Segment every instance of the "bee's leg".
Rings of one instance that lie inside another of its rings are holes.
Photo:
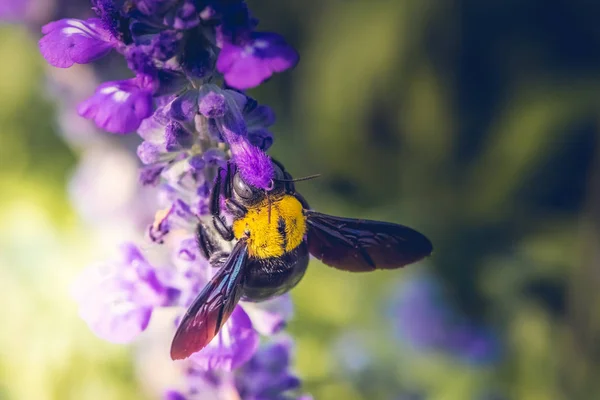
[[[227,241],[231,241],[234,237],[232,228],[226,224],[224,218],[221,214],[220,203],[220,197],[224,187],[225,189],[225,198],[228,198],[228,194],[230,196],[231,167],[228,163],[225,179],[223,183],[222,175],[225,170],[223,168],[219,168],[213,189],[211,195],[210,203],[209,205],[210,211],[213,217],[213,224],[218,233]]]
[[[222,190],[223,183],[222,179],[222,175],[224,171],[224,169],[220,167],[217,172],[216,178],[211,192],[209,204],[210,213],[214,216],[220,215],[220,198]]]
[[[226,200],[225,204],[229,212],[237,218],[240,218],[245,216],[247,212],[247,208],[240,204],[236,201],[230,198]]]
[[[214,236],[214,232],[209,229],[203,223],[199,223],[197,227],[196,234],[196,239],[201,255],[207,260],[211,258],[213,254],[221,252],[221,248],[219,245],[218,241]]]
[[[226,174],[224,182],[224,188],[223,186],[224,191],[223,196],[224,194],[225,199],[230,199],[232,196],[232,180],[234,171],[230,162],[229,163],[228,161],[227,166]]]
[[[218,239],[215,237],[215,233],[202,223],[199,223],[197,230],[197,240],[200,251],[203,257],[208,260],[210,265],[215,268],[220,268],[227,260],[230,254],[229,252],[223,250],[219,243]]]
[[[222,236],[224,240],[230,241],[234,239],[234,236],[232,228],[226,224],[223,217],[221,216],[213,216],[213,224],[218,233]]]

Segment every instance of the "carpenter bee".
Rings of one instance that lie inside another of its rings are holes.
[[[190,306],[178,327],[171,346],[171,358],[175,360],[186,358],[205,347],[215,336],[229,317],[240,299],[259,302],[283,294],[298,284],[306,271],[310,254],[332,267],[350,272],[366,272],[378,269],[396,269],[424,258],[432,253],[432,244],[424,235],[408,227],[391,223],[331,216],[311,210],[307,202],[295,189],[294,180],[279,162],[272,160],[275,173],[270,190],[259,189],[247,183],[232,164],[219,169],[210,199],[210,208],[214,230],[200,223],[197,229],[197,239],[201,253],[210,260],[211,265],[220,268]],[[222,252],[217,235],[228,241],[238,240],[230,252]],[[232,226],[228,225],[221,212],[221,198],[226,208],[233,217]]]

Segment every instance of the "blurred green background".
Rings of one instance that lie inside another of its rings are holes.
[[[293,295],[298,309],[289,329],[297,340],[296,367],[315,399],[526,399],[600,399],[600,48],[600,4],[592,1],[468,0],[459,2],[424,0],[257,0],[249,2],[263,29],[280,32],[300,50],[301,61],[296,69],[278,76],[250,94],[277,111],[276,140],[271,152],[297,177],[321,172],[322,178],[297,185],[314,208],[332,214],[388,220],[415,227],[430,236],[436,249],[433,258],[405,270],[361,275],[345,274],[314,263]],[[48,93],[45,75],[49,72],[37,50],[37,34],[22,25],[0,26],[0,291],[3,303],[0,333],[0,399],[114,399],[155,398],[159,396],[131,360],[144,352],[143,343],[130,347],[108,344],[95,337],[78,317],[75,303],[69,298],[69,283],[85,265],[115,252],[73,208],[66,191],[82,150],[64,143],[57,124],[58,100]],[[493,328],[501,343],[501,357],[485,365],[466,363],[439,352],[405,351],[392,334],[394,322],[387,309],[397,287],[417,270],[427,270],[442,281],[448,304],[472,320]],[[359,371],[349,371],[341,352],[355,350],[360,342],[369,361]],[[338,345],[349,337],[359,338],[344,348]],[[169,367],[157,365],[155,373]]]

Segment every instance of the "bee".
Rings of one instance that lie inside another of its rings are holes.
[[[182,319],[174,336],[170,352],[172,360],[183,359],[204,348],[218,333],[240,300],[259,302],[285,293],[298,284],[307,269],[310,254],[329,266],[351,272],[366,272],[381,269],[396,269],[415,262],[431,254],[433,245],[424,235],[408,227],[391,223],[331,216],[312,210],[304,198],[295,189],[294,180],[279,162],[272,159],[275,174],[270,191],[249,185],[230,162],[226,168],[219,169],[210,197],[210,208],[214,230],[200,223],[197,228],[197,240],[201,252],[218,270],[194,301]],[[230,252],[222,252],[217,234],[227,241],[237,241]],[[222,197],[226,208],[233,217],[233,223],[228,225],[222,213]]]

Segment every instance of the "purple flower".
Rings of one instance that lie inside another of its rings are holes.
[[[166,150],[170,152],[181,150],[182,148],[186,148],[190,147],[193,143],[193,137],[191,133],[180,123],[176,121],[172,121],[165,127],[165,138]]]
[[[152,165],[147,167],[140,169],[139,180],[142,185],[147,186],[156,186],[159,182],[161,174],[167,165]]]
[[[267,190],[271,185],[274,172],[270,158],[260,148],[253,144],[249,136],[246,124],[240,109],[247,103],[247,97],[234,91],[228,90],[224,91],[217,88],[210,87],[205,89],[205,93],[201,94],[199,104],[199,111],[206,117],[214,120],[216,128],[225,142],[229,144],[233,159],[243,178],[252,185]]]
[[[128,37],[129,21],[126,17],[123,6],[123,2],[121,0],[117,1],[113,0],[91,0],[93,6],[92,8],[101,20],[103,25],[113,36],[121,41],[125,38],[128,42]]]
[[[242,398],[265,399],[275,399],[288,398],[307,399],[310,397],[303,395],[298,397],[294,396],[289,397],[288,391],[299,389],[300,385],[300,379],[289,370],[290,366],[293,347],[293,341],[289,338],[285,336],[279,338],[269,345],[262,348],[251,361],[242,368],[236,380],[236,385]]]
[[[277,34],[253,32],[258,22],[251,14],[244,0],[134,0],[128,1],[92,0],[93,9],[99,17],[87,20],[64,19],[45,25],[39,49],[50,64],[63,68],[91,62],[116,49],[125,60],[134,78],[101,83],[93,95],[79,105],[78,113],[108,132],[123,134],[136,131],[143,140],[137,148],[137,155],[142,164],[139,177],[142,184],[156,187],[146,189],[154,201],[138,200],[160,209],[146,231],[158,251],[163,250],[168,268],[154,268],[134,245],[124,245],[121,260],[86,269],[78,281],[74,294],[80,304],[80,314],[98,336],[116,342],[129,342],[146,328],[156,307],[188,307],[216,271],[201,255],[196,240],[198,223],[211,221],[208,204],[217,169],[229,165],[236,169],[249,184],[265,189],[271,188],[274,173],[271,161],[265,151],[273,142],[273,134],[268,130],[274,121],[273,111],[231,87],[242,89],[252,87],[297,63],[299,55]],[[240,302],[215,338],[202,350],[179,365],[186,366],[187,390],[172,390],[164,394],[168,400],[232,398],[260,400],[291,399],[301,382],[290,370],[291,339],[278,340],[259,349],[260,335],[269,337],[281,333],[292,313],[291,297],[286,295],[261,304]],[[233,243],[222,241],[219,251],[228,251]],[[231,88],[225,88],[220,75]]]
[[[135,73],[139,77],[145,77],[149,81],[155,80],[158,73],[154,64],[154,60],[146,53],[142,47],[130,46],[125,52],[125,56],[129,69]]]
[[[141,122],[137,132],[143,139],[152,143],[159,148],[165,148],[165,129],[170,120],[158,109],[153,115]]]
[[[80,64],[85,64],[96,60],[104,56],[118,45],[108,30],[104,28],[102,21],[96,18],[92,18],[87,20],[69,19],[64,19],[52,22],[42,27],[42,32],[45,36],[40,39],[39,44],[40,50],[45,59],[53,66],[63,68],[67,68],[71,66],[75,63]]]
[[[135,130],[140,126],[141,122],[152,114],[152,92],[145,88],[140,87],[136,79],[108,82],[98,86],[94,95],[80,104],[78,108],[79,115],[92,120],[100,127],[112,133],[126,134]]]
[[[156,242],[161,242],[164,237],[174,229],[178,228],[193,231],[194,227],[197,222],[194,220],[195,216],[189,204],[178,198],[176,198],[169,207],[163,210],[159,210],[156,214],[154,223],[149,228],[149,235],[152,240]]]
[[[264,151],[268,150],[273,143],[273,135],[267,128],[275,122],[275,116],[271,108],[259,104],[252,99],[249,98],[243,109],[243,113],[247,126],[248,132],[248,136],[250,143]]]
[[[270,107],[263,105],[259,105],[257,101],[247,96],[243,109],[244,118],[246,122],[249,129],[257,129],[266,128],[274,124],[276,119],[275,115],[273,111]]]
[[[220,118],[224,116],[228,111],[228,106],[226,98],[224,94],[221,94],[214,91],[210,91],[205,95],[200,98],[199,105],[199,112],[207,118]]]
[[[148,47],[148,53],[155,59],[161,61],[167,61],[176,55],[182,36],[180,32],[174,31],[162,31],[152,39]]]
[[[174,390],[169,390],[164,394],[163,399],[166,400],[186,400],[186,396],[182,393],[178,391]]]
[[[195,237],[188,236],[184,238],[178,239],[174,247],[172,259],[172,263],[178,273],[171,276],[170,285],[179,289],[179,297],[176,304],[185,308],[189,307],[198,294],[208,282],[215,270],[210,265],[208,261],[201,256],[198,247],[197,242]],[[176,320],[175,326],[179,325],[179,320]]]
[[[164,398],[170,399],[199,400],[210,400],[220,398],[237,398],[247,400],[282,400],[287,399],[308,400],[312,398],[306,395],[294,396],[291,392],[299,388],[301,383],[298,377],[290,371],[291,354],[293,345],[292,340],[284,336],[278,338],[273,342],[260,348],[249,361],[235,371],[217,371],[200,368],[193,361],[187,371],[187,390],[181,391],[167,391]]]
[[[224,1],[214,0],[208,2],[208,5],[201,15],[205,19],[209,20],[215,17],[219,20],[219,25],[217,31],[217,44],[220,45],[226,41],[232,43],[238,43],[246,38],[254,29],[258,25],[258,20],[251,15],[250,11],[244,1]]]
[[[397,323],[400,336],[416,348],[424,350],[440,348],[446,341],[447,335],[446,329],[450,318],[450,310],[446,307],[441,294],[441,289],[436,281],[427,276],[413,277],[403,284],[398,293],[393,310]]]
[[[197,10],[192,0],[180,0],[177,6],[171,8],[166,14],[164,18],[164,24],[173,28],[182,30],[185,29],[190,29],[199,25],[200,21]]]
[[[422,274],[411,277],[404,283],[395,300],[392,309],[396,323],[396,329],[399,337],[415,349],[421,351],[439,351],[444,352],[468,362],[479,363],[495,362],[499,354],[499,343],[490,330],[483,328],[468,320],[457,311],[449,307],[442,291],[440,283],[431,276]]]
[[[239,367],[247,362],[253,355],[258,347],[259,341],[259,335],[253,327],[250,319],[241,306],[237,306],[228,320],[215,338],[211,341],[207,347],[192,356],[191,358],[198,368],[206,370],[223,370],[230,371]]]
[[[179,95],[170,103],[165,108],[165,113],[167,118],[173,119],[179,121],[192,121],[198,112],[198,90],[190,90]]]
[[[137,154],[140,159],[143,163],[147,165],[149,164],[153,164],[159,161],[160,157],[160,151],[158,147],[150,142],[144,141],[138,146],[137,150]]]
[[[228,85],[238,89],[248,89],[257,86],[270,77],[273,73],[284,71],[295,66],[299,59],[298,53],[288,45],[282,37],[273,33],[255,32],[249,35],[248,40],[243,41],[239,44],[225,42],[217,60],[217,68],[223,75]]]
[[[148,188],[142,188],[137,185],[138,165],[135,155],[128,152],[114,143],[93,142],[81,153],[79,163],[70,180],[68,189],[72,204],[86,223],[102,233],[116,244],[131,239],[135,233],[143,230],[151,220],[156,210],[156,190]]]
[[[236,386],[241,398],[248,399],[276,399],[286,392],[300,387],[300,379],[289,371],[289,367],[291,359],[291,353],[293,345],[292,341],[288,337],[283,337],[273,343],[263,348],[245,365],[241,368],[240,372],[236,377]]]
[[[492,363],[498,360],[501,356],[501,349],[499,340],[496,334],[490,330],[473,324],[466,324],[461,326],[457,326],[451,333],[449,340],[454,347],[456,356],[468,363],[479,365]]]
[[[126,343],[132,340],[147,327],[154,307],[165,306],[168,301],[168,290],[158,278],[157,271],[143,256],[137,247],[132,244],[124,244],[121,248],[121,259],[115,262],[93,266],[83,271],[73,287],[73,296],[79,304],[80,315],[95,334],[106,340],[117,343]]]
[[[161,15],[165,13],[177,0],[134,0],[135,5],[139,11],[148,16]]]
[[[288,293],[283,295],[258,304],[249,302],[243,303],[244,309],[250,317],[254,328],[261,334],[266,336],[276,334],[285,328],[287,321],[292,317],[293,311],[293,306],[291,298]]]

